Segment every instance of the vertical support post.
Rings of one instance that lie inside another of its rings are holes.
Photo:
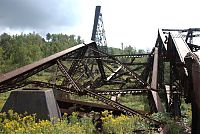
[[[200,132],[200,110],[199,112],[198,107],[195,99],[193,97],[192,99],[192,104],[191,102],[192,108],[192,134],[199,134]]]
[[[169,110],[173,116],[177,117],[181,116],[180,103],[180,96],[178,90],[177,92],[177,87],[174,86],[174,82],[175,82],[177,76],[175,76],[179,73],[177,73],[176,62],[176,58],[177,54],[176,56],[175,46],[173,42],[173,40],[171,34],[169,34],[168,45],[168,51],[170,63],[170,101],[169,108],[170,106]]]
[[[158,81],[159,87],[162,89],[164,89],[164,93],[163,91],[162,96],[165,102],[165,107],[167,112],[169,111],[167,93],[164,81],[165,81],[164,77],[165,71],[165,67],[164,63],[165,58],[164,58],[166,55],[167,45],[166,47],[167,39],[167,38],[165,39],[166,41],[164,41],[164,36],[161,30],[159,28],[158,33],[158,49],[159,47],[158,54],[158,62],[159,60],[158,65],[159,70]]]
[[[200,132],[200,82],[199,84],[200,76],[200,62],[199,57],[193,54],[192,71],[192,76],[193,86],[192,103],[192,134],[197,134],[197,133],[199,134]]]
[[[153,69],[152,78],[151,85],[151,89],[157,90],[158,86],[158,49],[159,48],[155,47],[154,56]],[[161,100],[159,96],[158,92],[154,91],[151,91],[154,101],[156,108],[158,112],[164,112],[164,109],[162,105]]]

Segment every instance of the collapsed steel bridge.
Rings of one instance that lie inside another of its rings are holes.
[[[167,128],[163,123],[152,119],[147,116],[147,113],[161,112],[168,112],[175,116],[181,116],[181,111],[180,106],[182,97],[186,103],[191,103],[192,107],[192,133],[200,133],[200,105],[199,100],[200,96],[199,91],[200,64],[198,52],[200,46],[196,44],[193,44],[193,37],[199,37],[200,28],[180,29],[159,29],[155,45],[150,53],[143,54],[119,55],[111,55],[105,50],[105,46],[107,46],[104,30],[97,30],[103,23],[102,18],[102,14],[100,14],[100,7],[97,7],[96,10],[92,38],[95,42],[87,44],[81,44],[65,50],[10,72],[0,75],[0,91],[1,93],[23,88],[49,88],[54,90],[57,103],[62,113],[66,112],[70,113],[74,111],[86,112],[95,111],[101,111],[106,109],[114,111],[115,114],[123,113],[129,115],[138,115],[149,120],[161,128],[158,132],[166,134]],[[149,111],[141,111],[125,106],[115,99],[118,96],[123,94],[142,95],[148,98]],[[92,97],[99,101],[104,103],[105,105],[93,103],[83,102],[79,100],[71,100],[67,95],[70,94],[76,94],[83,97],[84,95]],[[51,72],[53,72],[48,81],[37,81],[32,79],[31,77],[45,70]],[[99,16],[101,19],[101,23],[98,22]],[[107,95],[113,96],[109,99]],[[165,74],[169,72],[169,76]],[[104,35],[102,40],[101,35]]]
[[[199,80],[200,75],[199,70],[200,61],[198,55],[194,53],[199,48],[198,45],[191,45],[191,43],[187,43],[181,33],[176,34],[170,30],[165,30],[159,29],[155,47],[153,48],[151,53],[145,54],[119,55],[111,55],[100,50],[98,48],[95,42],[88,44],[81,44],[65,50],[38,61],[2,75],[0,77],[0,91],[1,93],[28,86],[40,88],[52,88],[55,90],[59,90],[66,94],[70,93],[90,96],[106,104],[106,106],[99,106],[105,109],[110,109],[120,111],[128,115],[139,115],[152,121],[157,124],[161,124],[161,123],[148,117],[145,113],[128,107],[123,105],[118,102],[106,97],[105,95],[117,96],[119,94],[140,94],[148,96],[148,99],[151,113],[156,112],[169,112],[175,116],[180,116],[181,112],[180,108],[181,98],[184,98],[186,102],[192,104],[193,122],[192,128],[193,133],[198,132],[199,120]],[[52,67],[56,70],[49,82],[39,81],[32,81],[28,78],[51,67]],[[164,79],[164,65],[169,62],[170,81],[168,84]],[[81,103],[79,102],[70,102],[67,98],[62,98],[56,97],[59,106],[65,102],[66,104],[73,103]],[[142,62],[138,63],[138,58],[147,59]],[[108,85],[112,85],[113,89],[107,89]],[[61,110],[66,111],[66,108],[62,106]],[[166,102],[164,106],[162,102]],[[87,105],[93,105],[88,103]]]

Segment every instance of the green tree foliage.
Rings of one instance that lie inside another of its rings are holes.
[[[140,53],[141,54],[146,53],[146,51],[142,49],[138,49],[138,50],[134,47],[133,47],[130,45],[124,47],[124,45],[122,42],[122,48],[121,49],[119,48],[108,47],[108,53],[112,55],[115,54],[133,54]]]
[[[142,49],[138,49],[138,52],[136,53],[142,54],[147,53]]]
[[[136,53],[136,49],[129,45],[130,46],[125,47],[124,49],[124,53],[127,54],[135,54]]]
[[[51,38],[51,34],[49,32],[46,36],[46,40],[49,42]]]
[[[46,40],[38,34],[37,35],[34,31],[33,33],[17,35],[12,36],[6,33],[1,34],[0,37],[0,73],[4,73],[6,72],[25,65],[29,64],[42,58],[51,55],[68,48],[78,44],[82,43],[83,41],[80,36],[76,37],[75,35],[57,34],[52,34],[48,33],[46,36]]]
[[[3,71],[4,65],[3,53],[3,49],[4,48],[0,47],[0,73],[4,72]]]

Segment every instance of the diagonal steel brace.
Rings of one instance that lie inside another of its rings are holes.
[[[64,75],[66,79],[68,79],[70,83],[74,88],[77,92],[80,92],[81,90],[77,85],[73,79],[72,79],[65,68],[67,68],[58,60],[57,59],[57,64],[60,70]]]

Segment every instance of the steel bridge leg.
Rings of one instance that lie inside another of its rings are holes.
[[[197,105],[195,99],[192,99],[192,104],[191,102],[192,108],[192,134],[200,134],[200,110],[198,110]]]

